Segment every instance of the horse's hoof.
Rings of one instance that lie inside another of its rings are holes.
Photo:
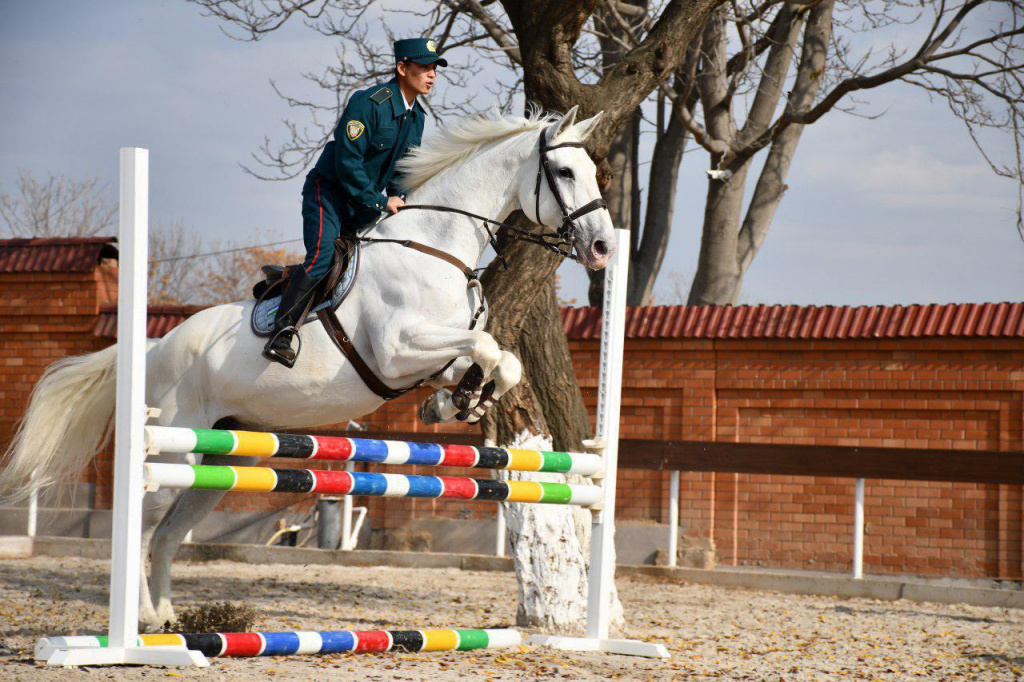
[[[420,414],[421,421],[426,425],[431,425],[443,422],[445,418],[441,412],[441,405],[450,400],[452,394],[449,389],[442,389],[429,396],[422,404]]]

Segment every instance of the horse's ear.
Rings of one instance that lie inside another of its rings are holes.
[[[587,139],[599,123],[603,116],[603,110],[594,116],[575,125],[575,129],[581,141]]]
[[[555,126],[553,133],[548,137],[549,141],[553,141],[571,129],[575,123],[576,117],[579,107],[574,105],[562,118]]]

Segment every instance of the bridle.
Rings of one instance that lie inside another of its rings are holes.
[[[418,204],[406,204],[398,210],[427,210],[454,213],[482,221],[489,234],[489,242],[506,270],[509,266],[497,239],[497,230],[506,230],[512,241],[520,240],[546,248],[564,258],[580,261],[571,251],[578,228],[577,219],[595,210],[608,208],[607,203],[601,196],[570,212],[561,194],[550,164],[549,153],[556,149],[571,147],[586,148],[582,142],[566,142],[549,146],[546,141],[549,128],[542,131],[539,137],[539,157],[535,188],[535,222],[542,225],[539,210],[542,174],[546,180],[562,215],[562,222],[554,232],[532,232],[511,224],[496,220],[461,209],[447,206]],[[359,241],[376,242],[415,243],[410,240],[384,239],[359,237]],[[496,230],[491,230],[490,225],[496,226]]]
[[[562,214],[562,223],[555,233],[562,242],[571,244],[575,237],[577,229],[576,219],[593,211],[603,208],[608,209],[607,202],[601,197],[595,199],[574,211],[570,212],[559,191],[558,186],[551,168],[548,153],[553,150],[561,148],[585,148],[583,142],[566,142],[550,146],[547,143],[547,130],[540,135],[539,148],[539,160],[535,188],[535,218],[537,223],[541,224],[539,204],[540,200],[540,188],[542,171]]]

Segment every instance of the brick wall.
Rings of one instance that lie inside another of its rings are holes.
[[[1022,450],[1024,441],[1024,339],[947,336],[854,340],[640,338],[633,333],[626,343],[622,433],[624,438],[958,449]],[[848,571],[852,546],[853,480],[818,477],[682,473],[681,520],[689,536],[714,539],[720,563]],[[865,571],[1023,579],[1024,509],[1020,486],[935,483],[868,480]],[[5,443],[43,367],[62,356],[97,350],[111,342],[95,334],[101,306],[116,299],[116,262],[101,258],[90,272],[0,273],[0,280],[13,295],[0,317],[0,437]],[[370,528],[400,528],[423,517],[494,519],[493,505],[435,500],[368,499]],[[622,522],[667,523],[668,472],[621,469],[617,512]],[[433,432],[477,433],[466,426],[424,427],[416,416],[425,388],[391,403],[361,421],[369,430],[419,432],[426,441]],[[585,399],[593,414],[596,403],[598,340],[577,338],[569,343]],[[228,493],[220,508],[230,511],[267,511],[287,507],[307,509],[312,497]],[[88,476],[99,485],[99,505],[109,505],[109,458],[106,454]],[[464,470],[445,470],[445,474],[464,475]]]
[[[879,341],[677,340],[628,339],[626,343],[622,438],[953,449],[1021,450],[1024,425],[1024,343],[1018,340],[913,338]],[[681,477],[681,520],[690,536],[712,537],[723,563],[847,571],[851,565],[854,480],[818,477],[684,473]],[[866,485],[865,569],[869,571],[1022,579],[1023,511],[1020,486],[869,480]],[[668,523],[668,473],[622,469],[616,513],[621,521]],[[372,430],[432,432],[466,429],[421,426],[414,416],[425,391],[392,403],[362,422]],[[570,342],[577,374],[590,412],[596,412],[598,341]],[[370,506],[376,525],[402,524],[411,511],[390,501],[373,501]],[[456,503],[439,503],[416,513],[486,516],[491,511]]]
[[[1024,419],[1024,344],[1015,339],[905,339],[888,341],[660,340],[627,340],[623,437],[738,442],[958,449],[1021,450]],[[690,473],[681,476],[682,518],[690,534],[714,538],[721,562],[844,571],[851,565],[853,480],[816,477]],[[1020,486],[868,480],[866,490],[865,571],[1022,578],[1022,510]],[[666,520],[667,474],[633,471],[619,503],[621,519]],[[593,350],[574,343],[574,352]]]
[[[0,272],[0,286],[5,296],[3,311],[0,315],[0,442],[6,447],[17,421],[21,418],[31,390],[46,367],[56,360],[65,356],[92,352],[110,345],[109,339],[98,338],[94,332],[101,305],[116,300],[117,262],[111,259],[103,259],[89,272]],[[89,482],[96,482],[98,471],[92,468],[89,473]]]

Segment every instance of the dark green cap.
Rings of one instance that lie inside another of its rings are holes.
[[[394,50],[396,62],[407,61],[412,61],[422,65],[429,65],[435,63],[439,66],[448,67],[448,62],[437,54],[434,40],[427,38],[400,39],[394,43]]]

